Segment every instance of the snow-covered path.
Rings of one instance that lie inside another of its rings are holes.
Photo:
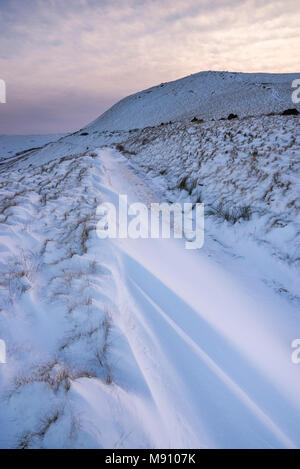
[[[123,371],[123,386],[116,386],[113,394],[107,394],[107,407],[114,410],[115,416],[107,409],[107,425],[113,427],[114,417],[124,429],[124,439],[115,442],[116,447],[203,447],[300,447],[300,369],[291,362],[291,343],[299,334],[300,321],[296,309],[256,282],[248,283],[227,272],[203,253],[185,250],[183,240],[105,240],[111,245],[118,261],[114,274],[116,284],[118,312],[113,319],[126,338],[120,354],[128,366]],[[99,150],[99,163],[105,172],[99,187],[106,200],[117,203],[119,193],[128,195],[128,201],[149,203],[155,199],[153,193],[129,166],[126,159],[112,150]],[[104,404],[97,399],[98,386],[87,388],[87,379],[74,384],[75,390],[89,400],[90,408],[87,412],[87,422]],[[108,436],[107,445],[112,444]]]
[[[219,249],[208,236],[203,250],[186,251],[183,240],[139,239],[100,240],[95,232],[97,204],[104,201],[118,203],[119,194],[127,194],[129,203],[139,201],[147,204],[164,199],[158,185],[140,175],[119,152],[103,148],[61,157],[45,153],[43,162],[37,157],[11,164],[2,170],[1,248],[0,335],[7,343],[7,364],[0,367],[0,447],[37,448],[155,448],[300,447],[300,367],[292,363],[292,341],[299,337],[299,312],[293,304],[263,285],[246,258],[228,263]]]

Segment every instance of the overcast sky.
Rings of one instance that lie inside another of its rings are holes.
[[[72,131],[84,126],[122,97],[145,88],[204,70],[224,70],[250,72],[299,72],[300,18],[300,0],[76,0],[0,0],[0,79],[6,80],[7,92],[7,104],[0,104],[0,133],[48,133]]]

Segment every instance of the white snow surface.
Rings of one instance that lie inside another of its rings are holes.
[[[32,149],[34,149],[42,147],[48,143],[56,141],[65,134],[49,134],[47,135],[0,135],[0,161],[9,158],[14,157],[17,153],[22,152],[28,152]]]
[[[300,136],[299,117],[276,115],[290,106],[290,81],[299,75],[250,75],[207,72],[143,92],[141,98],[128,97],[85,129],[34,150],[28,141],[18,139],[2,146],[0,166],[0,337],[7,344],[7,364],[0,364],[0,448],[300,448],[300,366],[292,363],[292,341],[300,336],[299,296],[299,245],[300,225],[299,172]],[[205,244],[199,252],[184,249],[184,239],[100,240],[96,234],[96,208],[100,202],[117,202],[119,193],[128,194],[128,202],[178,201],[203,202],[205,206]],[[220,93],[221,107],[210,97],[212,115],[205,103],[208,88]],[[211,121],[207,119],[227,116],[230,112],[237,112],[239,119]],[[190,88],[203,97],[200,108],[197,99],[188,99]],[[205,122],[189,122],[195,114]]]
[[[23,165],[8,166],[1,181],[6,193],[1,232],[1,335],[6,340],[8,352],[7,365],[0,366],[0,446],[23,448],[162,448],[294,448],[300,446],[299,433],[300,403],[299,398],[300,380],[299,369],[291,362],[291,343],[299,329],[299,310],[294,304],[279,296],[258,280],[245,259],[235,270],[220,250],[213,260],[208,254],[214,241],[208,240],[207,251],[192,252],[185,250],[183,240],[99,240],[95,231],[95,208],[100,201],[116,202],[120,193],[127,193],[130,202],[142,201],[148,203],[160,199],[161,193],[157,187],[146,183],[119,152],[108,149],[100,149],[80,155],[58,158],[42,164],[29,166],[25,178]]]
[[[108,130],[127,130],[137,128],[142,128],[172,121],[190,120],[195,117],[206,120],[211,119],[227,118],[230,113],[236,114],[240,117],[255,116],[272,113],[279,113],[286,109],[298,107],[292,101],[292,81],[300,78],[300,74],[233,73],[227,72],[209,71],[194,74],[172,82],[164,83],[124,98],[113,106],[88,126],[87,129]]]

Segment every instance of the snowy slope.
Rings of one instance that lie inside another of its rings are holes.
[[[192,202],[201,201],[206,207],[207,236],[216,240],[216,249],[226,251],[228,259],[234,259],[237,264],[240,257],[246,257],[256,270],[256,276],[280,294],[299,304],[300,206],[298,183],[300,175],[299,157],[300,151],[300,117],[275,115],[240,119],[198,122],[181,122],[131,131],[106,131],[86,129],[67,136],[54,143],[50,143],[40,150],[25,154],[18,159],[18,165],[25,168],[30,164],[38,166],[64,156],[76,156],[99,147],[116,147],[150,180],[164,192],[164,199],[175,201],[184,197]],[[256,252],[255,256],[248,256],[249,252]]]
[[[87,127],[92,130],[126,130],[156,125],[164,123],[197,117],[198,119],[225,118],[232,112],[242,117],[247,116],[256,116],[273,112],[278,113],[288,108],[295,107],[291,100],[292,90],[292,80],[300,78],[300,74],[253,74],[222,72],[202,72],[171,82],[162,84],[126,97],[116,104]]]
[[[130,201],[152,202],[162,195],[157,187],[145,183],[120,154],[108,149],[100,149],[28,167],[27,174],[18,164],[2,172],[1,183],[7,195],[2,201],[1,230],[1,333],[8,346],[8,365],[0,366],[0,446],[24,448],[90,447],[129,448],[226,448],[230,447],[289,448],[300,447],[298,426],[300,415],[299,391],[300,377],[291,361],[291,344],[300,325],[297,307],[278,296],[250,275],[246,279],[222,266],[222,252],[212,260],[203,252],[191,254],[180,240],[98,240],[95,231],[95,206],[101,201],[116,202],[119,193],[127,193]]]
[[[291,343],[300,333],[299,304],[299,174],[300,134],[299,117],[276,115],[212,121],[209,107],[218,109],[219,117],[227,116],[228,112],[266,114],[290,107],[290,80],[297,76],[228,74],[205,72],[125,99],[85,129],[34,150],[0,161],[0,338],[7,343],[7,365],[0,365],[0,447],[35,448],[229,448],[252,447],[299,448],[300,392],[299,366],[293,364]],[[182,240],[100,240],[96,235],[96,208],[101,201],[116,202],[119,193],[128,194],[129,202],[178,201],[205,202],[205,247],[199,252],[185,250]],[[192,88],[204,107],[201,115],[197,99],[190,98]],[[23,144],[12,140],[9,145],[21,152]],[[207,89],[221,94],[215,98],[207,99]],[[195,114],[206,122],[189,122]],[[161,126],[160,122],[178,119],[176,123]]]
[[[137,168],[142,171],[145,177],[163,190],[165,199],[175,202],[179,200],[205,203],[207,236],[217,240],[220,249],[227,253],[229,257],[246,258],[256,267],[256,275],[279,293],[300,304],[300,263],[300,202],[299,191],[300,169],[300,117],[264,116],[260,118],[250,118],[204,123],[181,123],[152,128],[147,128],[139,132],[131,132],[121,146],[123,152]]]
[[[47,135],[0,135],[0,161],[7,158],[13,157],[16,153],[29,151],[30,149],[34,149],[42,147],[47,143],[56,141],[64,135],[62,134],[51,134]]]
[[[261,286],[257,280],[248,278],[242,281],[240,276],[233,275],[201,253],[197,255],[185,250],[181,241],[165,240],[116,240],[114,246],[123,267],[119,276],[119,315],[116,322],[127,337],[136,361],[142,371],[161,422],[160,430],[154,429],[154,446],[181,447],[300,447],[298,427],[300,412],[299,390],[300,376],[290,359],[290,342],[300,325],[297,307],[288,306],[284,300],[277,302],[276,296]],[[114,153],[101,151],[99,155],[110,180],[104,177],[103,186],[108,189],[106,200],[114,201],[119,193],[127,193],[130,201],[153,201],[153,191]],[[144,422],[150,422],[147,414]],[[143,417],[142,409],[139,415]]]

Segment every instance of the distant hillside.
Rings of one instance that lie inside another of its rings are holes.
[[[295,106],[291,100],[292,90],[292,80],[300,78],[300,74],[231,73],[227,72],[201,72],[172,82],[164,83],[124,98],[113,106],[88,126],[98,130],[127,130],[135,128],[142,128],[168,122],[196,118],[200,119],[225,118],[232,112],[240,117],[282,112],[286,108],[297,107],[300,111],[300,106]]]

